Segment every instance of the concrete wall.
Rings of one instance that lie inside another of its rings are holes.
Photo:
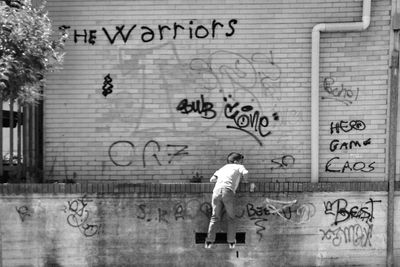
[[[232,151],[242,152],[246,157],[246,165],[255,181],[309,182],[310,169],[311,29],[318,23],[361,21],[362,1],[332,0],[246,1],[229,0],[225,1],[105,1],[49,0],[48,6],[55,28],[62,26],[69,27],[71,38],[66,44],[66,55],[63,70],[49,76],[45,102],[45,175],[48,180],[151,182],[186,182],[194,177],[207,181],[213,171],[224,163],[227,154]],[[371,10],[371,26],[364,32],[321,33],[320,86],[320,181],[383,181],[386,176],[388,74],[391,0],[373,0]]]
[[[367,184],[355,184],[354,191],[324,192],[328,185],[287,184],[289,190],[284,190],[283,184],[262,184],[254,194],[246,192],[247,188],[242,187],[238,195],[236,210],[237,218],[237,232],[244,233],[246,238],[231,251],[226,244],[217,244],[213,250],[204,250],[204,243],[196,243],[196,233],[203,233],[207,231],[210,213],[211,184],[195,185],[103,185],[95,189],[86,185],[1,185],[0,211],[2,215],[1,224],[1,266],[193,266],[386,266],[386,226],[387,194],[382,190],[385,184],[374,184],[375,191]],[[399,195],[396,193],[395,202],[395,263],[400,267],[399,212]],[[297,200],[296,204],[277,213],[264,202],[268,199],[284,201]]]

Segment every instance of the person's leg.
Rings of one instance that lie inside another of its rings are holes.
[[[221,194],[217,192],[218,193],[213,193],[212,200],[212,215],[210,220],[206,242],[209,242],[213,243],[215,242],[217,226],[217,222],[219,222],[221,218],[221,214],[223,205],[222,200],[222,196]]]
[[[235,199],[235,195],[231,190],[225,189],[223,195],[223,202],[225,207],[227,219],[227,242],[230,243],[236,243],[236,233],[235,220],[234,203]]]

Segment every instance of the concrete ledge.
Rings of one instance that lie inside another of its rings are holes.
[[[152,193],[156,194],[165,193],[203,193],[212,192],[214,185],[213,183],[175,183],[171,184],[139,183],[131,183],[104,182],[100,183],[78,183],[74,184],[66,183],[36,184],[0,184],[0,194],[6,195],[13,194],[29,194],[38,193],[59,194],[82,193],[143,193],[147,194]],[[330,182],[314,183],[292,182],[257,182],[255,192],[326,192],[349,191],[388,191],[388,182]],[[239,193],[249,192],[249,184],[241,184],[238,190]],[[395,190],[400,190],[400,182],[396,182],[395,186]]]

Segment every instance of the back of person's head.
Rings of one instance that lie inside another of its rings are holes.
[[[240,160],[244,159],[244,156],[242,154],[234,152],[233,152],[229,154],[227,158],[227,162],[229,163],[233,163]]]

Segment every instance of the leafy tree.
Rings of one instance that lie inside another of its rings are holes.
[[[65,42],[68,37],[67,28],[62,26],[56,37],[52,30],[52,24],[45,9],[45,0],[38,8],[34,8],[30,0],[7,0],[2,2],[0,1],[0,91],[4,102],[10,98],[18,100],[20,103],[35,102],[40,99],[45,83],[45,74],[56,69],[61,65],[64,54],[62,51]]]

